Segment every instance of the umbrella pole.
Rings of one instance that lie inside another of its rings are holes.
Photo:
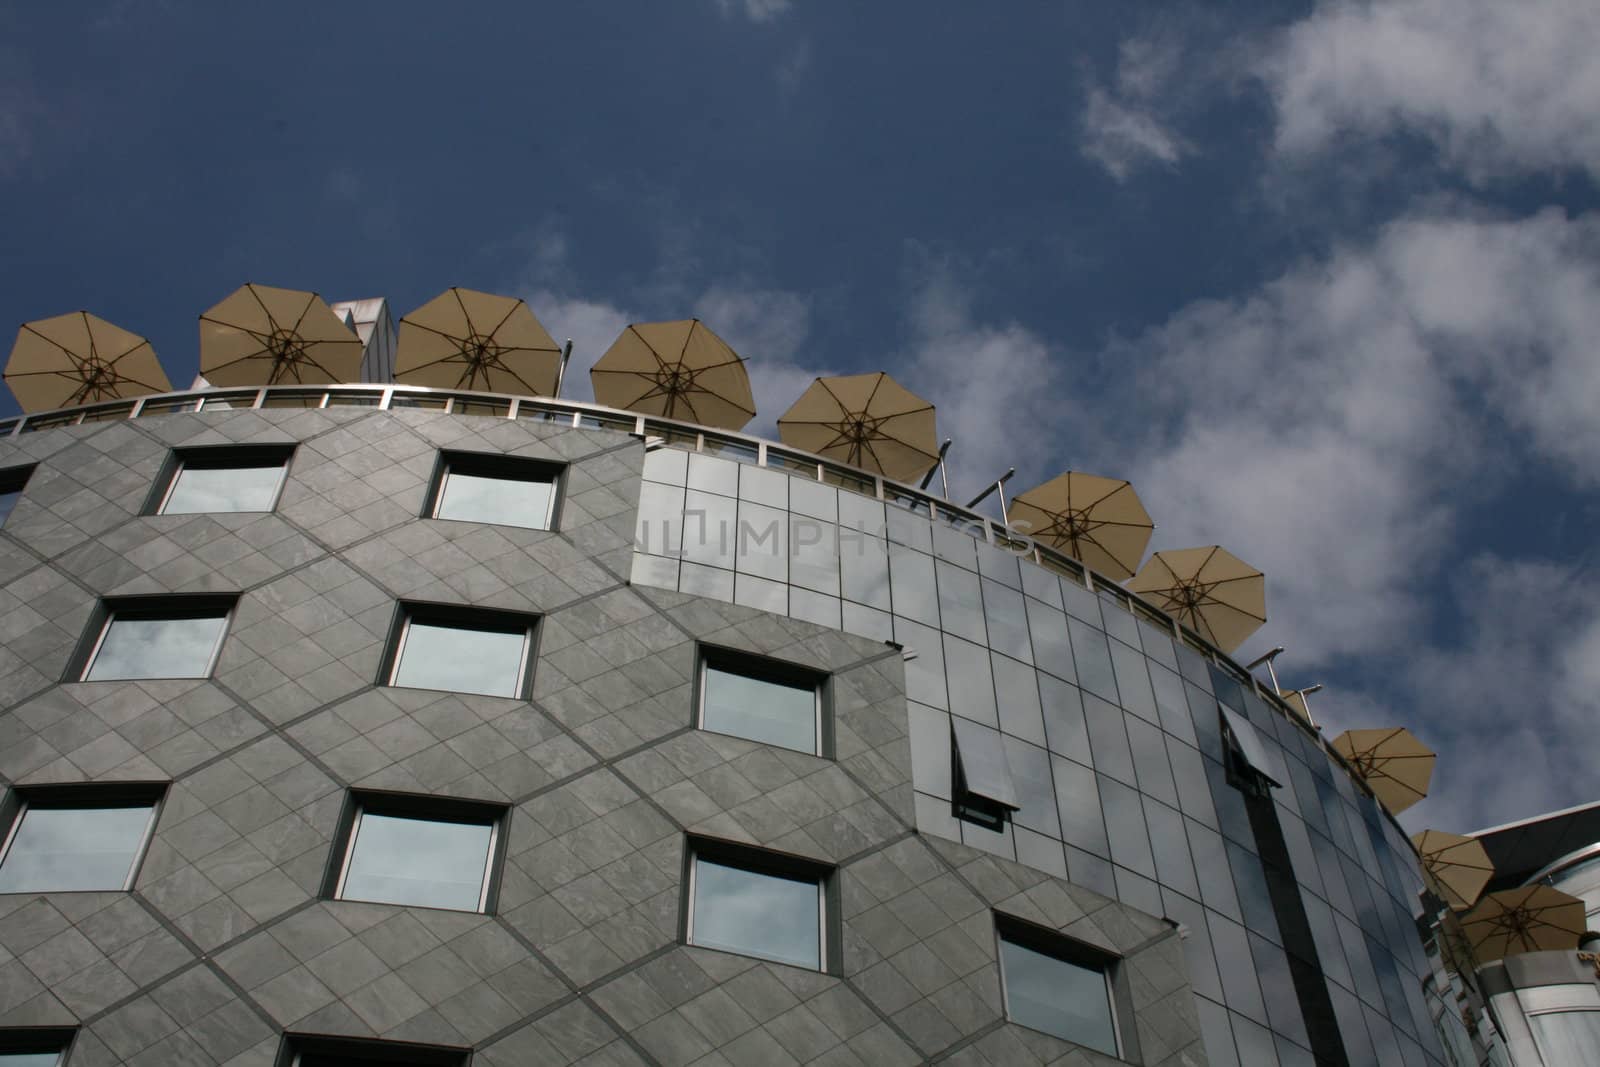
[[[565,342],[558,371],[558,376],[554,392],[553,398],[560,398],[565,375],[573,346],[573,341],[569,338]]]
[[[998,490],[1001,492],[1002,506],[1002,514],[1004,510],[1003,484],[1015,475],[1015,468],[1010,468],[1006,473],[993,483],[966,505],[967,509],[972,509],[992,493]]]
[[[945,475],[945,457],[954,439],[947,439],[940,447],[936,463],[930,466],[920,484],[919,489],[926,490],[936,470],[940,475],[943,483],[945,500],[948,500],[948,484]]]

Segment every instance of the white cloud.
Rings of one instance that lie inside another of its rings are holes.
[[[1176,130],[1168,113],[1171,109],[1168,91],[1181,66],[1181,50],[1173,38],[1133,38],[1122,44],[1112,88],[1090,86],[1081,119],[1081,153],[1098,163],[1120,182],[1139,168],[1153,163],[1173,167],[1194,149]]]
[[[717,0],[717,5],[721,13],[726,17],[741,16],[756,24],[770,22],[785,14],[791,7],[791,0]]]
[[[1460,641],[1446,648],[1408,648],[1410,693],[1416,707],[1428,711],[1427,729],[1418,732],[1441,753],[1429,799],[1405,814],[1409,827],[1435,825],[1460,832],[1511,821],[1592,798],[1593,755],[1600,740],[1600,617],[1596,608],[1600,579],[1544,561],[1499,559],[1485,555],[1460,568],[1452,581],[1455,603],[1466,632]]]
[[[1336,147],[1351,137],[1378,138],[1404,130],[1431,139],[1445,157],[1477,178],[1579,166],[1600,177],[1600,125],[1593,121],[1595,100],[1600,99],[1600,4],[1581,0],[1321,0],[1313,14],[1286,30],[1262,67],[1278,109],[1277,147],[1291,156],[1306,156]]]
[[[1019,467],[1018,481],[1009,488],[1013,492],[1051,474],[1045,453],[1021,445],[1035,435],[1046,435],[1066,418],[1063,401],[1056,396],[1060,375],[1047,342],[1017,322],[996,325],[978,321],[971,308],[971,295],[942,269],[934,269],[921,282],[910,305],[908,319],[912,337],[910,349],[885,366],[898,380],[936,405],[940,436],[953,439],[948,461],[952,498],[961,504],[1012,466]]]
[[[1326,663],[1341,656],[1385,654],[1411,635],[1461,509],[1511,475],[1508,449],[1522,446],[1592,482],[1600,441],[1582,408],[1600,385],[1590,352],[1600,293],[1598,220],[1547,213],[1508,222],[1419,217],[1392,224],[1371,244],[1298,266],[1245,300],[1194,305],[1123,348],[1121,357],[1145,368],[1139,383],[1159,427],[1134,461],[1135,481],[1158,523],[1157,547],[1222,542],[1267,573],[1273,624],[1264,637],[1290,646],[1302,664]],[[1507,422],[1523,433],[1504,439]]]
[[[776,420],[817,377],[836,373],[827,367],[806,365],[801,362],[802,349],[810,331],[810,302],[791,292],[719,283],[709,288],[694,304],[694,313],[748,361],[758,415],[745,430],[768,438],[776,436]]]

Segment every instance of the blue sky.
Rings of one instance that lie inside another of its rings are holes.
[[[1330,728],[1405,723],[1442,751],[1434,796],[1405,821],[1462,830],[1600,798],[1591,756],[1600,740],[1600,583],[1591,548],[1600,519],[1600,185],[1600,9],[1589,0],[1335,0],[1275,5],[1016,3],[999,19],[983,5],[729,0],[567,5],[108,3],[0,6],[0,304],[13,323],[84,308],[150,337],[177,384],[194,373],[197,314],[246,280],[316,290],[331,299],[384,295],[398,317],[452,284],[522,295],[585,368],[627,322],[700,315],[749,358],[766,427],[818,372],[887,369],[938,404],[962,500],[1013,464],[1020,489],[1068,467],[1132,479],[1158,523],[1155,548],[1220,542],[1268,572],[1270,624],[1242,655],[1281,643],[1284,682],[1327,684],[1312,706]]]

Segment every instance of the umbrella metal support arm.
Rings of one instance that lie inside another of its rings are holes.
[[[1008,522],[1003,485],[1015,475],[1015,467],[1010,469],[965,506],[969,509],[974,508],[992,493],[998,491],[1000,496],[1002,521]]]
[[[926,490],[935,472],[940,473],[944,498],[948,502],[948,482],[946,474],[945,457],[953,442],[953,438],[947,440],[941,445],[936,463],[930,467],[919,485],[919,489]]]
[[[1291,692],[1297,693],[1301,698],[1301,703],[1305,710],[1307,720],[1314,727],[1320,728],[1312,715],[1308,698],[1309,694],[1320,691],[1324,688],[1323,684],[1319,683]]]
[[[1277,646],[1272,649],[1246,666],[1246,671],[1251,671],[1264,664],[1267,668],[1272,684],[1274,694],[1280,693],[1282,689],[1275,672],[1274,661],[1278,655],[1282,654],[1285,650],[1284,646]]]
[[[573,348],[573,343],[572,339],[567,339],[563,348],[553,398],[560,398],[565,375]]]

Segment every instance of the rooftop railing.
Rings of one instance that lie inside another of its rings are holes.
[[[1271,708],[1310,737],[1335,761],[1350,766],[1322,737],[1320,731],[1227,654],[1159,608],[1067,556],[986,515],[891,479],[745,434],[570,400],[383,384],[320,386],[292,385],[188,390],[24,415],[0,420],[0,439],[82,424],[182,413],[229,410],[363,407],[389,410],[407,408],[489,418],[528,419],[583,428],[616,430],[640,437],[648,444],[701,452],[813,479],[946,523],[1081,584],[1172,635],[1257,694]]]

